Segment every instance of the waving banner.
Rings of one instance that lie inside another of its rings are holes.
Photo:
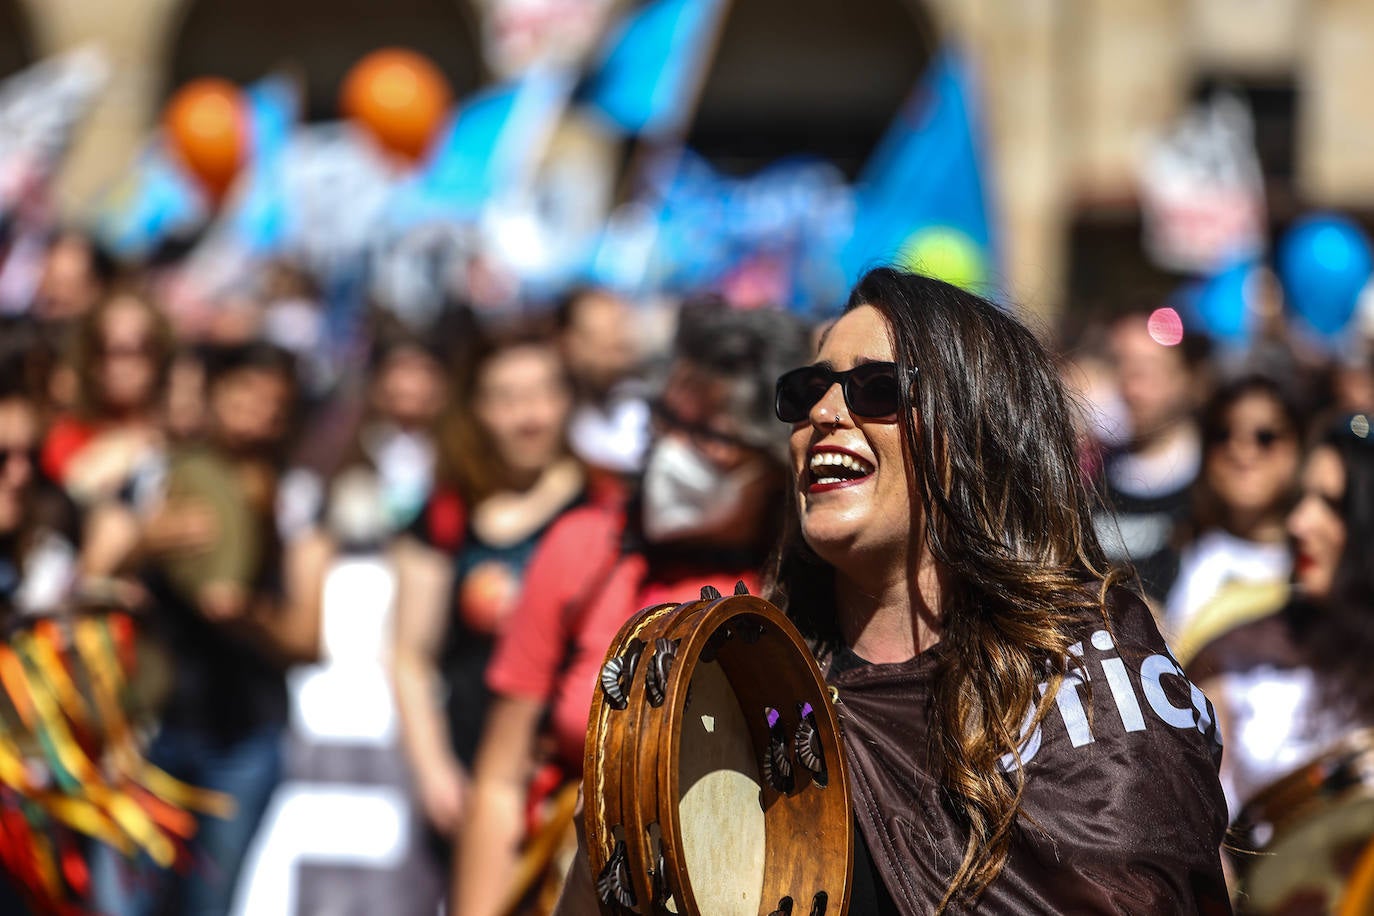
[[[896,262],[955,284],[984,291],[996,275],[997,256],[971,72],[966,62],[951,48],[939,53],[865,166],[856,189],[856,226],[844,255],[845,268],[854,279],[869,265]]]
[[[102,52],[88,46],[44,60],[0,83],[0,213],[9,210],[32,183],[46,179],[54,173],[69,144],[75,127],[98,97],[109,77],[109,66]]]

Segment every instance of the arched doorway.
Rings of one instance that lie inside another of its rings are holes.
[[[937,42],[935,23],[918,0],[737,0],[730,6],[687,142],[720,168],[733,173],[751,172],[782,156],[799,153],[815,154],[831,161],[854,176],[930,60]]]
[[[484,79],[478,23],[466,0],[193,0],[173,29],[165,90],[168,94],[186,81],[200,76],[221,76],[242,84],[284,67],[304,76],[306,93],[304,113],[309,121],[339,117],[337,102],[340,84],[350,67],[366,53],[384,46],[404,46],[428,56],[446,75],[458,99],[480,86]]]

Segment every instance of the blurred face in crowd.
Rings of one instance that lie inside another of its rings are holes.
[[[756,452],[740,440],[740,425],[730,409],[733,388],[730,381],[688,360],[679,360],[671,367],[662,393],[653,411],[653,429],[656,445],[670,439],[688,446],[721,471],[733,471],[756,456]]]
[[[206,407],[205,378],[205,368],[202,362],[189,352],[177,356],[170,365],[167,378],[164,421],[167,432],[176,438],[188,438],[201,432],[204,424]]]
[[[210,390],[210,407],[218,440],[233,451],[248,452],[270,447],[280,442],[286,434],[294,393],[293,380],[278,370],[256,367],[245,367],[230,371],[215,381]]]
[[[596,394],[604,394],[615,384],[633,372],[639,359],[634,330],[634,316],[627,302],[608,293],[599,291],[586,294],[576,303],[569,326],[562,334],[562,344],[569,371],[579,385]]]
[[[802,535],[821,558],[842,570],[852,569],[854,557],[902,555],[908,548],[913,522],[913,504],[902,443],[903,437],[896,415],[869,417],[857,415],[847,406],[839,383],[835,383],[812,408],[807,420],[795,425],[789,440],[793,469],[798,485]],[[829,331],[816,359],[837,371],[847,371],[863,363],[895,361],[894,348],[885,319],[875,307],[863,305],[843,315]]]
[[[57,321],[75,318],[92,308],[101,295],[101,286],[94,269],[93,255],[88,242],[78,236],[69,235],[61,238],[49,251],[40,283],[35,308],[39,317],[45,320]]]
[[[744,425],[733,405],[739,402],[738,386],[747,383],[722,376],[687,359],[678,359],[671,367],[662,392],[653,409],[653,444],[648,455],[643,482],[643,526],[646,535],[655,542],[698,543],[722,547],[746,547],[756,542],[761,526],[774,523],[769,503],[781,486],[782,469],[743,437]]]
[[[381,415],[402,428],[417,429],[429,426],[439,413],[444,401],[444,376],[441,368],[433,357],[419,348],[403,347],[389,354],[380,368],[375,385],[375,407]]]
[[[473,407],[475,416],[486,432],[500,462],[517,475],[537,474],[564,454],[564,431],[571,407],[571,398],[557,351],[551,346],[530,344],[512,347],[492,356],[480,370]]]
[[[1309,597],[1320,599],[1329,596],[1337,567],[1346,542],[1346,527],[1341,509],[1346,480],[1344,466],[1337,451],[1330,447],[1319,447],[1313,451],[1302,471],[1299,501],[1289,516],[1287,527],[1294,546],[1294,581],[1296,586]]]
[[[0,535],[12,533],[22,524],[26,495],[32,484],[36,468],[34,454],[38,444],[37,418],[31,405],[22,399],[10,398],[0,401]]]
[[[1205,468],[1208,483],[1229,510],[1242,513],[1279,512],[1290,494],[1298,471],[1300,453],[1297,432],[1289,427],[1281,407],[1272,397],[1260,391],[1240,397],[1228,410],[1222,427],[1216,431],[1208,445]]]
[[[1138,439],[1146,439],[1161,432],[1186,416],[1192,407],[1195,395],[1193,374],[1189,370],[1180,346],[1164,346],[1151,337],[1145,317],[1134,315],[1119,321],[1113,329],[1110,342],[1113,359],[1117,369],[1122,401],[1129,417],[1133,436]]]
[[[132,298],[120,298],[105,311],[100,330],[99,364],[95,369],[98,393],[106,407],[117,412],[136,410],[146,406],[154,398],[157,375],[154,319],[145,305]]]
[[[1374,411],[1374,369],[1367,361],[1358,365],[1342,365],[1335,368],[1332,377],[1333,408],[1342,413],[1353,413]]]

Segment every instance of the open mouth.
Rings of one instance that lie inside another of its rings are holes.
[[[866,479],[874,473],[875,467],[865,460],[851,453],[829,450],[814,452],[811,456],[808,468],[809,476],[808,492],[815,493],[856,484]]]

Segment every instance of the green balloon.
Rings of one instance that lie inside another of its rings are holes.
[[[971,291],[979,291],[987,279],[984,255],[975,242],[962,232],[946,226],[928,226],[910,235],[902,247],[898,262],[904,269],[929,276]]]

